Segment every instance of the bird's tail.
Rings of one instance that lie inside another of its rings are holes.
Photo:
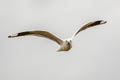
[[[63,51],[62,47],[61,47],[55,52],[59,52]]]
[[[59,49],[55,52],[60,52],[62,50],[60,49]]]
[[[9,34],[8,38],[12,38],[22,36],[24,36],[32,34],[32,33],[28,31],[26,32],[21,32],[16,34],[10,35]]]

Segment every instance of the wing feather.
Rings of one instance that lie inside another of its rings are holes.
[[[51,33],[46,31],[27,31],[18,33],[15,35],[7,36],[10,38],[22,36],[26,36],[31,35],[38,36],[42,37],[47,38],[56,42],[60,45],[62,45],[63,41],[64,40],[62,40]]]
[[[77,35],[78,33],[91,27],[93,27],[101,24],[105,24],[107,22],[102,20],[98,20],[96,21],[90,22],[87,24],[86,24],[77,31],[73,36],[73,37]]]

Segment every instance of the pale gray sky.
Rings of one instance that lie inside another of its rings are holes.
[[[0,42],[0,80],[120,80],[120,19],[120,0],[0,0],[0,37],[1,35]],[[55,51],[60,47],[52,41],[43,38],[35,37],[23,37],[15,38],[11,39],[7,38],[8,35],[23,31],[30,30],[46,30],[55,34],[59,37],[64,39],[69,37],[79,28],[83,25],[91,21],[98,20],[106,20],[108,24],[98,26],[87,30],[83,32],[79,33],[79,34],[73,41],[73,48],[68,52],[61,52],[59,53]]]

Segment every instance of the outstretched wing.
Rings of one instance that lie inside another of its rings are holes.
[[[97,25],[104,24],[107,22],[102,20],[98,20],[96,21],[90,22],[87,24],[86,24],[77,31],[72,37],[72,38],[78,34],[80,32],[87,29],[88,28],[93,27]]]
[[[10,38],[22,36],[26,36],[31,35],[38,36],[42,37],[47,38],[56,42],[60,45],[62,45],[63,41],[64,40],[62,40],[51,33],[46,31],[24,31],[26,32],[21,32],[14,35],[11,35],[7,37]]]

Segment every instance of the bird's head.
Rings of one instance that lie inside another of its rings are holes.
[[[70,39],[66,39],[65,42],[69,44],[69,43],[72,44],[72,40]]]

